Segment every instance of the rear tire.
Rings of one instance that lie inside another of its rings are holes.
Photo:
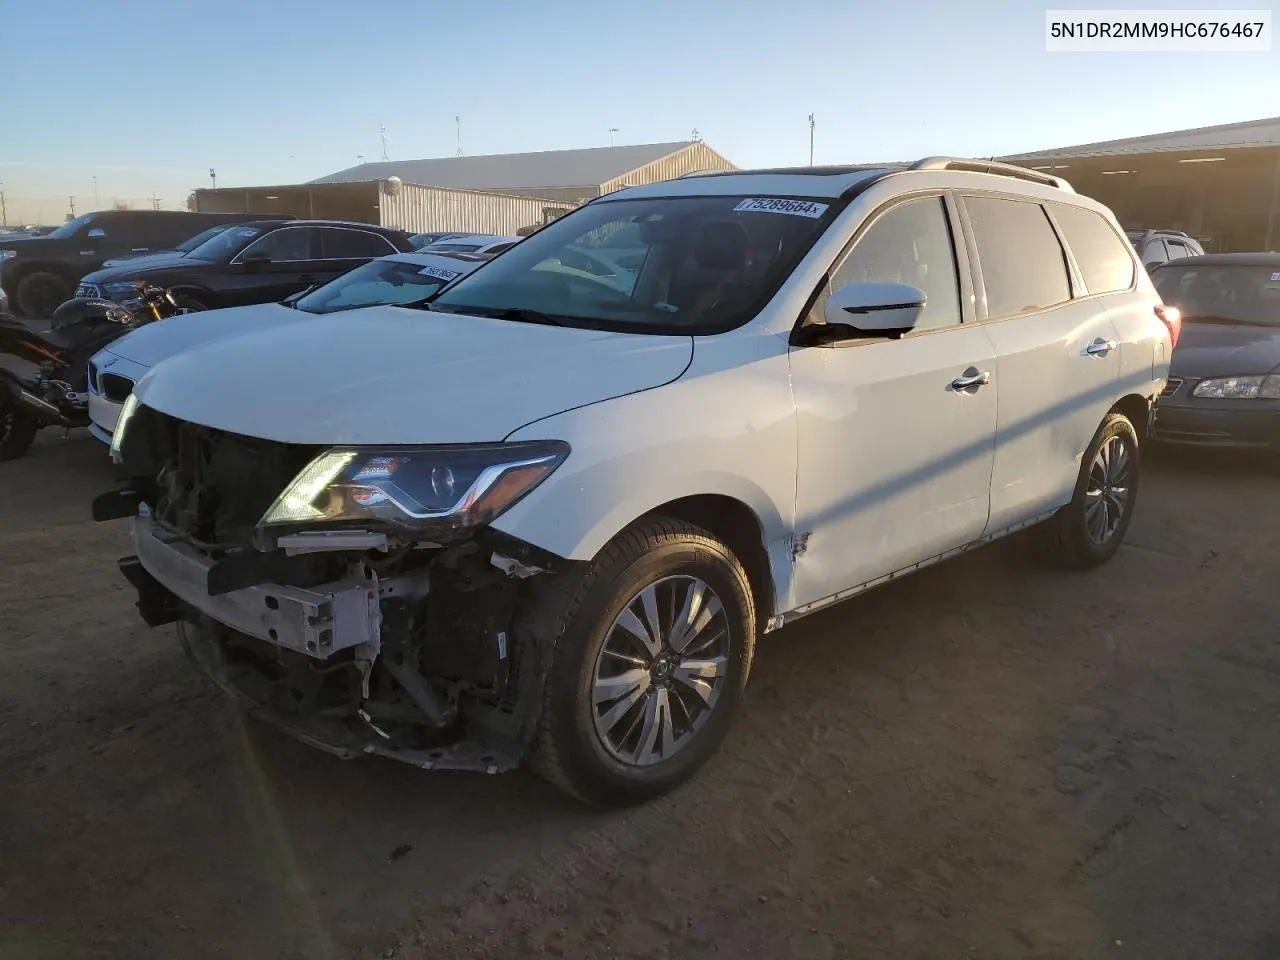
[[[730,727],[749,674],[757,628],[752,590],[744,567],[724,543],[704,530],[682,521],[660,518],[641,523],[618,535],[565,591],[549,583],[529,621],[551,624],[551,664],[545,684],[542,713],[530,765],[550,782],[583,801],[601,806],[625,806],[653,798],[687,780],[719,747]]]
[[[28,452],[34,441],[40,425],[33,415],[20,408],[16,407],[6,400],[0,399],[0,462],[17,459]]]
[[[1054,566],[1074,570],[1087,570],[1105,563],[1118,551],[1130,524],[1139,488],[1141,450],[1137,432],[1125,414],[1113,411],[1107,415],[1084,455],[1072,500],[1040,528],[1042,554]]]
[[[23,316],[33,319],[46,319],[52,316],[57,307],[72,297],[73,291],[69,284],[59,276],[49,272],[37,271],[26,275],[19,281],[16,291],[16,303]]]

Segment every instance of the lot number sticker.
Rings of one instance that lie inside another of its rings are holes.
[[[420,275],[429,276],[447,282],[457,278],[462,273],[431,266],[426,266],[419,271]]]
[[[1280,272],[1271,274],[1271,282],[1276,282],[1280,281]]]
[[[757,212],[782,214],[812,218],[820,218],[828,208],[828,204],[799,200],[760,198],[742,200],[734,209],[734,212]]]

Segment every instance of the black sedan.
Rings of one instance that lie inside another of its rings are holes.
[[[137,292],[142,285],[155,284],[172,290],[179,305],[191,311],[275,302],[314,285],[323,284],[372,259],[414,249],[407,233],[369,224],[334,221],[257,220],[222,231],[183,256],[165,260],[133,264],[129,262],[90,273],[82,279],[75,295],[111,299],[131,308],[137,305]]]
[[[1280,451],[1280,254],[1210,254],[1171,262],[1154,270],[1151,277],[1164,302],[1180,309],[1183,329],[1173,353],[1168,383],[1158,403],[1153,438],[1163,443]]]

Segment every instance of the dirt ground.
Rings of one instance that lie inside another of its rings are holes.
[[[387,760],[338,761],[244,720],[185,663],[169,629],[146,630],[113,563],[128,550],[125,523],[92,524],[88,499],[111,484],[105,452],[93,439],[45,437],[27,458],[0,471],[0,960],[127,958],[134,960],[516,957],[953,958],[1280,958],[1280,811],[1276,757],[1280,739],[1280,518],[1276,476],[1243,462],[1161,457],[1149,462],[1129,543],[1106,569],[1069,577],[1030,565],[1024,543],[997,545],[804,621],[762,643],[743,714],[726,748],[694,782],[650,806],[623,813],[588,812],[530,776],[431,775]]]

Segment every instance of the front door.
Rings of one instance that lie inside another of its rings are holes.
[[[953,209],[941,195],[904,200],[880,213],[862,232],[849,254],[833,268],[827,293],[849,282],[904,282],[924,290],[928,300],[915,331],[899,339],[854,340],[832,347],[794,347],[790,358],[799,432],[794,609],[805,607],[980,538],[987,523],[999,380],[994,349],[982,326],[964,322],[971,309],[967,264],[958,270]],[[825,305],[825,293],[814,307],[819,320]]]
[[[990,534],[1062,507],[1070,499],[1079,471],[1080,459],[1109,408],[1115,402],[1120,373],[1119,336],[1107,313],[1107,297],[1074,297],[1065,252],[1044,207],[1037,202],[992,196],[964,196],[963,203],[976,252],[979,311],[999,356],[1001,378],[995,461],[992,473]],[[1132,281],[1133,264],[1121,240],[1100,217],[1098,221],[1113,241],[1106,260],[1128,269],[1122,278],[1126,288]],[[1078,259],[1086,254],[1085,244],[1102,240],[1088,222],[1073,245]],[[1063,228],[1077,229],[1074,209],[1058,204]]]
[[[233,262],[236,275],[221,293],[223,300],[228,306],[276,302],[310,285],[319,250],[318,229],[305,226],[286,226],[274,230],[255,241],[238,255]],[[266,262],[253,262],[254,255],[266,255]]]

